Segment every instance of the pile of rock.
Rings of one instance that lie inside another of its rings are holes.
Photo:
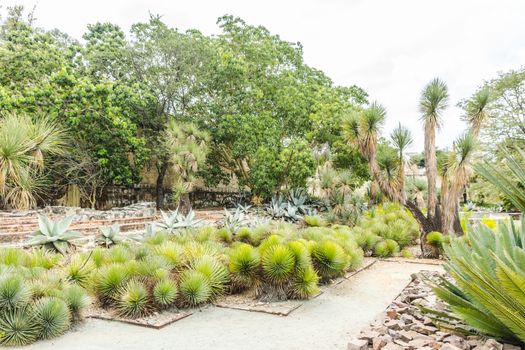
[[[48,206],[42,209],[34,211],[33,215],[38,214],[42,214],[54,216],[62,216],[75,214],[75,221],[94,220],[102,220],[123,218],[136,217],[146,217],[156,215],[156,206],[154,202],[142,202],[124,207],[118,207],[107,210],[96,210],[87,208],[56,206]]]
[[[482,338],[474,335],[468,336],[455,335],[437,328],[433,323],[431,319],[422,314],[417,306],[419,305],[432,308],[441,308],[442,306],[430,288],[422,279],[422,274],[431,279],[437,277],[437,272],[426,271],[419,274],[414,274],[411,282],[382,314],[375,319],[370,326],[363,330],[358,338],[351,341],[348,345],[348,350],[365,350],[369,349],[398,350],[404,349],[439,350],[520,350],[519,346],[508,344],[503,344],[493,339]]]

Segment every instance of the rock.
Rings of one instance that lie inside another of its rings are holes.
[[[384,323],[384,324],[386,327],[392,330],[399,330],[403,329],[405,325],[402,321],[398,320],[389,320]]]
[[[378,350],[384,348],[388,343],[392,341],[392,339],[390,336],[386,335],[384,336],[383,336],[373,339],[372,346],[372,347],[374,350]]]
[[[408,342],[408,345],[410,349],[419,349],[430,344],[433,341],[430,339],[417,338]]]
[[[390,319],[396,319],[398,318],[398,314],[396,310],[390,309],[389,311],[388,309],[386,313],[387,315]]]
[[[426,326],[418,323],[414,323],[410,329],[416,332],[426,335],[430,335],[435,333],[438,329],[436,327],[430,326]]]
[[[485,342],[484,346],[489,348],[492,350],[502,350],[503,348],[503,344],[500,343],[493,339],[490,339]]]
[[[403,330],[398,332],[398,338],[403,341],[406,342],[408,342],[412,340],[419,335],[419,333],[412,331],[405,331]]]
[[[380,333],[376,331],[371,330],[367,330],[360,333],[359,339],[364,339],[370,342],[375,338],[378,338],[380,335]]]
[[[367,350],[368,348],[368,341],[363,339],[354,339],[350,341],[347,346],[347,350]]]
[[[384,350],[403,350],[403,347],[394,343],[390,342],[392,343],[388,343],[385,347],[381,348]]]
[[[459,348],[451,344],[444,344],[441,348],[441,350],[461,350],[461,348]]]
[[[433,324],[432,320],[428,317],[424,317],[423,320],[423,324],[426,325],[433,325]]]
[[[521,350],[521,347],[515,345],[509,344],[503,344],[503,350]]]

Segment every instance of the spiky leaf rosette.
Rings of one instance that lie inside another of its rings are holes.
[[[273,246],[277,245],[281,243],[283,239],[282,237],[276,234],[273,234],[261,242],[259,246],[259,251],[262,257],[263,254],[264,256],[265,251]]]
[[[207,302],[210,298],[212,294],[211,286],[210,286],[208,278],[202,273],[197,271],[191,270],[187,270],[182,273],[179,285],[180,293],[183,300],[183,303],[189,306],[195,306]]]
[[[203,256],[193,261],[190,267],[194,270],[202,273],[208,278],[212,293],[211,297],[214,299],[224,294],[229,280],[229,272],[227,268],[217,258],[210,256]]]
[[[86,286],[90,275],[93,269],[93,264],[86,260],[86,257],[76,256],[71,262],[65,266],[64,271],[66,275],[67,280],[78,284],[82,286]]]
[[[174,303],[178,294],[177,286],[175,282],[169,279],[165,279],[157,282],[153,289],[153,296],[155,303],[162,307],[166,307]]]
[[[141,282],[137,280],[129,280],[120,291],[116,307],[117,313],[121,316],[127,318],[139,318],[145,316],[151,311],[150,302],[146,286]]]
[[[294,256],[295,260],[295,265],[297,269],[304,269],[308,268],[311,264],[311,260],[310,253],[306,247],[305,242],[299,241],[292,241],[288,243],[288,246]]]
[[[171,269],[177,268],[180,265],[183,258],[183,250],[181,246],[177,243],[169,241],[155,247],[155,253],[163,258]]]
[[[90,303],[90,299],[86,291],[81,287],[77,285],[72,285],[65,288],[62,292],[62,298],[66,303],[71,313],[73,319],[77,320],[81,317],[82,311],[88,307]]]
[[[128,270],[121,264],[112,264],[100,270],[94,277],[90,283],[92,288],[98,296],[103,304],[110,302],[116,299],[121,288],[128,279]]]
[[[428,244],[435,248],[439,248],[442,247],[443,243],[443,237],[442,233],[435,231],[428,233],[426,237],[426,240]]]
[[[12,309],[23,306],[28,303],[31,297],[31,291],[29,287],[19,276],[15,275],[8,275],[1,278],[0,281],[0,309]]]
[[[330,240],[326,240],[316,244],[312,252],[312,260],[315,268],[323,280],[332,278],[341,274],[348,265],[348,259],[343,249],[336,243]]]
[[[66,302],[56,297],[46,297],[37,300],[33,307],[35,320],[38,326],[39,337],[45,339],[49,339],[62,334],[69,328],[71,317],[70,311]]]
[[[391,254],[388,248],[386,241],[385,242],[384,240],[377,243],[374,248],[374,255],[378,257],[387,257]]]
[[[267,249],[262,257],[262,260],[261,264],[265,278],[272,284],[278,285],[286,282],[291,275],[295,267],[295,259],[294,255],[288,246],[278,244]]]
[[[32,311],[28,308],[19,308],[17,309],[9,310],[2,313],[0,317],[0,344],[11,346],[21,346],[33,343],[39,335],[39,331]]]
[[[232,249],[230,254],[229,267],[229,271],[232,273],[234,282],[236,288],[247,288],[251,286],[255,277],[256,276],[260,261],[260,257],[258,251],[253,247],[247,244],[241,244]]]
[[[298,269],[290,287],[290,297],[297,299],[306,299],[318,293],[319,293],[319,286],[318,288],[319,276],[311,265],[304,268]]]

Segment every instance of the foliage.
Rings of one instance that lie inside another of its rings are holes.
[[[452,278],[453,282],[443,278],[434,285],[434,289],[439,298],[447,303],[446,313],[427,310],[438,322],[447,324],[448,320],[460,319],[474,330],[503,340],[525,342],[525,292],[522,287],[525,282],[525,272],[522,267],[525,256],[525,227],[522,219],[521,226],[517,226],[513,221],[500,225],[494,232],[483,225],[475,226],[466,237],[452,239],[449,245],[445,245],[445,251],[448,257],[445,268]]]
[[[187,228],[194,228],[200,226],[202,220],[198,219],[195,219],[195,212],[191,209],[186,215],[180,214],[178,208],[176,210],[168,214],[162,211],[161,212],[162,221],[158,224],[159,228],[170,234],[172,234],[179,230]]]
[[[34,246],[43,246],[49,249],[55,250],[63,254],[66,254],[72,244],[71,240],[77,239],[84,236],[80,233],[69,230],[69,227],[74,218],[74,215],[68,216],[59,221],[54,221],[43,215],[39,215],[38,219],[39,229],[29,236],[28,244]]]

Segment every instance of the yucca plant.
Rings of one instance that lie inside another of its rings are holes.
[[[4,311],[0,319],[0,344],[10,346],[21,346],[33,343],[39,335],[39,330],[35,321],[34,315],[30,307],[25,307]]]
[[[129,278],[129,273],[125,266],[121,264],[111,264],[98,271],[92,278],[90,282],[90,287],[97,295],[102,303],[105,304],[112,302],[118,298],[118,293]]]
[[[458,319],[472,327],[473,331],[480,332],[507,341],[525,343],[525,221],[522,217],[520,227],[512,221],[498,225],[497,229],[493,231],[483,225],[477,225],[470,230],[468,236],[451,239],[450,244],[445,244],[444,249],[448,259],[444,267],[454,281],[452,282],[442,277],[437,283],[431,283],[437,296],[447,304],[445,312],[425,309],[435,320],[437,324],[448,324],[450,320]]]
[[[229,270],[232,274],[235,289],[243,289],[252,286],[257,273],[260,262],[260,256],[257,249],[247,244],[240,244],[232,249],[229,258]]]
[[[212,294],[212,290],[209,281],[208,277],[201,272],[193,270],[185,270],[181,275],[179,286],[180,292],[182,299],[183,304],[189,306],[196,306],[202,304],[206,302],[211,298]]]
[[[321,242],[316,243],[312,252],[312,259],[315,269],[323,280],[327,280],[342,274],[342,273],[348,265],[349,261],[342,247],[330,240],[326,240]]]
[[[295,275],[292,280],[289,293],[291,298],[300,299],[306,299],[319,293],[319,289],[318,284],[319,280],[319,276],[311,265],[298,269]]]
[[[8,274],[0,278],[0,310],[12,310],[26,305],[30,301],[32,294],[31,290],[25,282],[20,276],[13,274]]]
[[[64,288],[60,294],[60,296],[66,303],[70,311],[72,320],[76,321],[80,319],[83,311],[90,305],[91,300],[86,291],[81,287],[77,285],[72,285]]]
[[[157,304],[161,307],[166,307],[172,305],[175,301],[178,295],[178,291],[176,283],[168,278],[163,279],[158,281],[155,285],[153,289],[153,298],[156,304]]]
[[[66,302],[56,297],[45,297],[36,301],[33,307],[35,320],[38,329],[39,337],[43,339],[48,339],[53,338],[62,334],[69,328],[71,319],[70,311]]]
[[[55,250],[65,255],[73,243],[70,241],[83,237],[81,233],[69,230],[69,228],[74,218],[74,215],[68,216],[59,221],[54,221],[43,215],[38,215],[38,223],[39,229],[30,235],[27,244],[35,246],[43,246],[48,249]]]
[[[121,316],[127,318],[139,318],[145,316],[151,311],[149,295],[146,286],[141,282],[137,280],[129,280],[122,288],[119,292],[119,295],[116,306],[117,313]]]
[[[277,285],[285,283],[291,276],[295,267],[295,257],[291,249],[285,245],[277,244],[267,249],[262,255],[261,264],[264,275],[268,282]]]
[[[208,280],[211,290],[211,298],[215,299],[225,293],[227,285],[229,281],[229,272],[225,265],[216,258],[216,257],[205,255],[194,260],[190,265],[192,269],[205,275]]]

